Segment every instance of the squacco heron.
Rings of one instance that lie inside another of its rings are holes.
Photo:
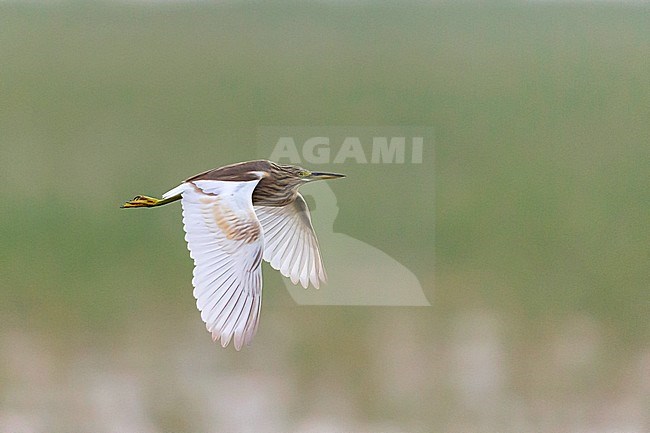
[[[193,277],[194,295],[203,320],[214,341],[219,340],[224,348],[233,340],[237,351],[245,344],[249,345],[257,330],[261,305],[262,278],[261,263],[263,259],[295,284],[299,282],[306,289],[310,283],[316,288],[327,279],[308,207],[298,190],[301,185],[316,180],[342,178],[342,174],[314,172],[293,165],[280,165],[264,159],[229,165],[192,176],[178,186],[163,194],[162,199],[139,195],[124,204],[122,208],[156,207],[180,200],[182,205],[185,236],[194,266]]]

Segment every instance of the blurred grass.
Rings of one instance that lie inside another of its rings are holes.
[[[425,150],[423,165],[345,165],[346,182],[331,183],[341,209],[334,229],[379,247],[416,272],[435,308],[414,313],[416,329],[425,336],[465,309],[488,309],[504,315],[513,343],[542,339],[549,324],[578,313],[594,317],[602,327],[610,351],[607,371],[615,371],[618,350],[635,352],[648,341],[650,213],[650,134],[649,9],[644,6],[590,5],[351,5],[264,3],[130,5],[93,2],[18,4],[0,3],[0,178],[2,182],[0,321],[12,327],[26,327],[58,339],[119,338],[142,318],[165,317],[161,330],[196,314],[190,292],[191,263],[185,249],[178,209],[138,212],[119,211],[119,204],[137,193],[159,194],[189,175],[219,165],[259,157],[255,140],[259,125],[428,125],[436,129],[436,146]],[[315,359],[329,353],[343,370],[369,328],[400,311],[308,308],[291,310],[291,318],[303,324],[325,321],[329,332],[302,336],[318,340],[323,346],[299,349],[297,368],[310,378]],[[265,290],[267,305],[287,303],[286,294]],[[332,334],[345,334],[353,323],[361,332],[327,344]],[[388,404],[374,402],[365,409],[375,416]],[[362,375],[351,387],[361,390],[372,379]],[[355,355],[364,361],[373,357],[371,347]]]

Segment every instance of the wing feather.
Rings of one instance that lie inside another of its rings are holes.
[[[303,287],[307,288],[310,282],[316,288],[327,279],[323,266],[318,243],[311,221],[308,208],[302,196],[298,194],[294,202],[286,206],[281,207],[255,206],[255,211],[264,233],[264,248],[263,259],[285,276],[290,278],[294,284],[300,283]]]
[[[235,349],[240,350],[243,345],[250,343],[257,329],[261,302],[261,263],[263,252],[263,233],[252,204],[252,193],[260,178],[241,182],[209,180],[197,180],[185,183],[169,192],[175,194],[182,194],[183,220],[189,252],[195,263],[192,282],[194,287],[193,292],[202,318],[215,341],[219,340],[225,348],[233,339]]]

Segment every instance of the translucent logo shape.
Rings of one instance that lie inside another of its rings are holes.
[[[348,234],[334,232],[334,223],[338,213],[336,196],[327,182],[316,182],[302,187],[301,191],[311,208],[312,223],[317,235],[324,264],[328,277],[328,282],[317,289],[293,285],[289,279],[283,278],[284,283],[294,301],[301,305],[346,305],[369,306],[430,306],[418,278],[406,267],[383,251]]]

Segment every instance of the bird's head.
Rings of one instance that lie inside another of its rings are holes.
[[[305,183],[320,180],[335,179],[345,177],[345,175],[335,173],[310,171],[299,166],[289,165],[277,165],[277,172],[270,174],[277,176],[276,180],[280,183],[285,183],[289,187],[297,187]]]
[[[264,168],[260,170],[263,175],[253,194],[253,200],[256,205],[275,206],[283,206],[295,200],[299,187],[306,183],[318,180],[333,179],[340,178],[345,176],[341,174],[320,172],[313,172],[298,166],[290,165],[280,165],[270,161],[264,161]]]

